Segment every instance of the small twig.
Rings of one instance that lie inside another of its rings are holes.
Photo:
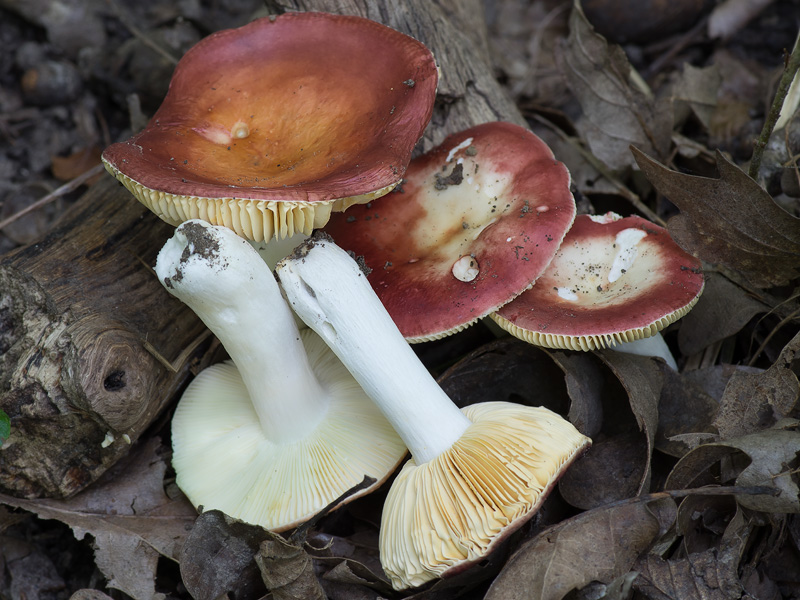
[[[531,114],[530,117],[541,123],[550,129],[566,142],[574,146],[583,157],[588,162],[605,178],[612,183],[619,193],[650,220],[661,226],[666,227],[666,223],[654,211],[644,204],[638,196],[612,175],[606,167],[592,154],[586,150],[583,146],[553,123],[537,114]]]
[[[701,36],[707,26],[708,18],[706,15],[699,22],[688,31],[680,36],[670,48],[651,62],[643,74],[644,78],[649,81],[657,74],[661,73],[664,67],[676,57],[681,52],[690,45],[695,42],[697,38]]]
[[[190,356],[200,344],[204,341],[211,335],[211,331],[206,329],[181,352],[175,360],[173,364],[165,357],[146,339],[142,341],[143,347],[160,363],[168,370],[174,373],[178,373]]]
[[[165,49],[160,46],[136,26],[124,11],[122,7],[114,0],[106,0],[115,12],[117,17],[128,30],[137,38],[172,64],[177,64],[178,59]]]
[[[601,505],[594,508],[604,509],[640,503],[647,503],[668,498],[675,499],[681,499],[690,496],[746,495],[755,495],[778,496],[781,492],[778,488],[767,486],[713,486],[676,490],[669,490],[651,493],[624,499]]]
[[[796,319],[798,314],[800,314],[800,307],[792,312],[780,321],[767,335],[749,361],[748,361],[747,366],[752,367],[758,358],[764,350],[769,342],[778,331],[785,325]]]
[[[789,89],[800,65],[800,39],[798,39],[787,62],[761,132],[754,144],[754,149],[749,168],[748,175],[757,181],[758,174],[763,154],[779,116]]]
[[[56,189],[52,192],[39,199],[23,209],[5,219],[0,222],[0,230],[27,214],[44,206],[58,198],[68,193],[73,191],[95,176],[103,172],[103,164],[98,164]]]

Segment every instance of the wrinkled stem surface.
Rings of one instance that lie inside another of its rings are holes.
[[[193,220],[181,225],[159,254],[155,270],[160,280],[170,293],[188,305],[218,338],[239,370],[266,436],[275,443],[287,443],[303,437],[325,416],[328,400],[310,366],[292,314],[271,271],[250,244],[228,229]]]

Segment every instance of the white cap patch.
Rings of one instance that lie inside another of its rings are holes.
[[[608,277],[609,282],[612,283],[619,279],[626,271],[630,269],[638,255],[637,245],[641,240],[647,236],[646,232],[637,228],[629,228],[621,231],[616,235],[615,244],[617,248],[617,252],[610,271]]]

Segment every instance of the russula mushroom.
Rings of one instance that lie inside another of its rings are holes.
[[[370,270],[369,281],[406,339],[411,342],[427,341],[455,333],[507,303],[530,286],[549,264],[575,217],[576,207],[570,188],[570,176],[565,166],[555,159],[550,149],[531,131],[510,123],[491,121],[450,136],[436,149],[410,162],[401,193],[397,191],[367,205],[353,206],[346,214],[333,215],[325,230],[341,247],[363,257]]]
[[[292,13],[256,20],[240,28],[213,33],[189,50],[176,66],[166,98],[145,129],[127,141],[110,145],[103,154],[104,166],[156,215],[173,225],[194,217],[231,228],[241,235],[256,241],[307,233],[327,222],[330,212],[373,199],[391,190],[403,177],[412,150],[431,117],[438,75],[433,56],[422,43],[383,25],[360,17],[308,12]]]
[[[406,454],[406,447],[361,388],[320,338],[308,329],[300,333],[270,269],[246,240],[226,228],[191,219],[180,226],[158,255],[156,273],[168,291],[188,305],[218,337],[232,360],[204,369],[189,385],[179,402],[172,422],[173,460],[179,486],[195,506],[218,509],[235,518],[277,531],[288,529],[312,516],[369,475],[377,482],[356,495],[367,494],[390,475]]]
[[[549,267],[530,289],[492,315],[492,319],[516,337],[540,346],[585,351],[609,347],[626,351],[625,344],[656,336],[657,346],[644,352],[661,356],[676,366],[659,333],[661,329],[685,315],[696,303],[704,287],[701,263],[678,246],[664,229],[638,216],[621,217],[613,212],[601,216],[579,215]]]
[[[279,263],[276,271],[287,298],[300,317],[325,340],[383,412],[413,454],[391,486],[383,512],[380,534],[381,563],[396,590],[418,585],[465,568],[493,550],[500,541],[531,517],[566,467],[591,443],[567,421],[545,408],[525,406],[507,402],[484,402],[459,410],[423,366],[397,328],[356,262],[331,240],[315,235]]]

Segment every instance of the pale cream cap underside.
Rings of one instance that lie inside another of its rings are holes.
[[[229,362],[215,365],[201,372],[193,381],[179,402],[172,424],[173,460],[178,485],[194,505],[205,510],[218,509],[235,518],[276,531],[289,529],[307,520],[369,475],[377,480],[373,486],[354,495],[349,500],[372,491],[390,475],[407,453],[406,447],[375,405],[326,345],[310,330],[301,331],[312,366],[323,388],[331,394],[328,413],[315,429],[300,441],[278,445],[265,438],[246,388],[235,366]]]
[[[418,466],[413,459],[407,462],[393,483],[384,506],[380,535],[381,562],[395,589],[419,586],[460,565],[479,560],[493,549],[493,545],[519,526],[535,511],[563,471],[592,442],[564,419],[547,409],[504,402],[487,402],[465,407],[462,411],[473,423],[451,449],[433,460]]]
[[[134,180],[104,161],[107,171],[120,181],[138,200],[165,222],[177,226],[190,219],[201,219],[211,224],[228,227],[241,236],[256,242],[267,241],[273,238],[283,239],[299,233],[310,235],[314,229],[320,228],[328,222],[331,212],[340,212],[355,204],[367,203],[386,194],[396,187],[399,181],[366,194],[327,201],[316,201],[312,202],[292,201],[257,200],[230,198],[211,198],[172,194],[151,189]]]

